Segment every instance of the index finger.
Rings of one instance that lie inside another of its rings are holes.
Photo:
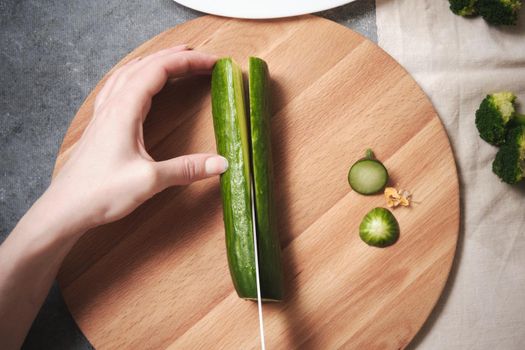
[[[121,73],[124,74],[122,87],[114,93],[125,95],[130,98],[134,98],[140,101],[144,101],[150,99],[162,89],[168,79],[180,77],[195,73],[210,73],[217,59],[215,56],[194,50],[188,51],[177,52],[170,54],[153,57],[143,62],[139,62],[135,68],[131,71]]]
[[[137,57],[131,60],[119,68],[109,76],[103,87],[97,96],[95,105],[95,109],[103,103],[113,90],[117,91],[123,87],[119,79],[119,77],[123,75],[123,72],[129,71],[130,72],[134,72],[137,66],[141,67],[140,66],[148,63],[148,62],[156,57],[183,51],[191,50],[187,44],[183,44],[172,47],[158,51],[150,55],[143,59],[141,57]]]

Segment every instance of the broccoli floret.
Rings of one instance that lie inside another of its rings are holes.
[[[501,178],[505,183],[513,184],[522,180],[525,176],[525,126],[517,126],[509,131],[506,142],[499,150],[493,163],[493,172]]]
[[[515,25],[517,21],[519,12],[522,5],[522,0],[478,0],[476,7],[479,14],[488,22],[495,25]]]
[[[457,15],[466,17],[468,16],[472,16],[476,14],[476,10],[475,7],[477,0],[449,0],[450,6],[450,10]]]
[[[516,113],[514,105],[517,96],[510,92],[498,92],[487,96],[482,102],[476,113],[476,117],[475,122],[481,138],[493,145],[499,146],[505,141],[505,137],[508,127],[514,124],[525,124],[524,117]]]

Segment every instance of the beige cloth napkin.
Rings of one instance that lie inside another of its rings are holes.
[[[418,349],[525,349],[525,184],[514,187],[501,183],[491,170],[491,164],[497,149],[479,138],[474,122],[475,112],[486,93],[501,90],[515,91],[522,103],[521,111],[525,113],[525,8],[522,12],[519,25],[512,28],[489,27],[481,18],[465,19],[451,14],[446,0],[376,0],[378,43],[405,67],[430,97],[446,128],[454,150],[460,176],[462,207],[462,230],[454,268],[443,297],[422,333],[416,338],[415,345]]]

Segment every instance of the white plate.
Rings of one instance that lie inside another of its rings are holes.
[[[310,0],[174,0],[185,6],[201,12],[228,17],[245,18],[257,19],[287,17],[321,11],[340,6],[356,0],[318,0],[314,1]]]

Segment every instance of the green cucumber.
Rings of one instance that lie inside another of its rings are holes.
[[[392,213],[387,209],[379,207],[370,211],[363,219],[360,225],[359,230],[360,237],[366,244],[377,247],[386,247],[393,244],[398,240],[400,231],[398,222]]]
[[[367,149],[365,157],[357,161],[350,169],[348,175],[348,181],[353,190],[361,194],[366,195],[376,194],[384,189],[388,181],[389,177],[386,167],[379,161],[375,158],[371,149]]]
[[[212,109],[217,151],[229,161],[229,169],[220,177],[220,185],[223,207],[228,263],[233,283],[239,297],[257,301],[256,273],[252,206],[252,183],[253,185],[253,203],[255,210],[259,267],[261,287],[261,298],[266,301],[282,301],[283,291],[283,282],[280,245],[273,201],[273,176],[270,131],[269,86],[269,77],[267,64],[263,60],[252,57],[249,61],[249,93],[250,127],[248,127],[244,98],[243,79],[240,67],[230,58],[224,58],[217,61],[212,74]]]
[[[273,168],[270,131],[271,127],[270,119],[271,115],[270,108],[269,83],[270,85],[268,66],[264,60],[254,57],[249,58],[249,96],[253,178],[254,184],[258,254],[261,289],[261,297],[266,300],[282,301],[283,293],[283,281],[281,261],[281,252],[273,198]]]
[[[220,176],[220,188],[223,206],[223,217],[225,228],[227,256],[231,276],[238,295],[242,298],[257,298],[252,211],[251,197],[250,144],[244,98],[243,79],[241,70],[237,63],[230,58],[224,58],[217,61],[213,69],[211,85],[213,123],[215,132],[217,151],[229,161],[229,169]]]

